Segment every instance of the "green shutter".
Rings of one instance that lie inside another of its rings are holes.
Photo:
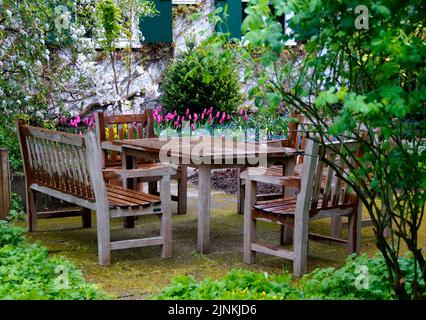
[[[173,42],[173,29],[172,22],[173,24],[172,9],[172,0],[150,0],[155,3],[155,7],[159,12],[159,14],[153,17],[147,17],[141,18],[139,27],[142,32],[142,36],[145,38],[143,43],[169,43]]]
[[[236,38],[241,39],[242,10],[242,0],[216,0],[216,7],[222,7],[224,8],[227,3],[228,6],[227,17],[223,18],[223,12],[221,13],[223,21],[223,23],[219,23],[216,27],[216,31],[226,33],[230,33],[230,38]]]

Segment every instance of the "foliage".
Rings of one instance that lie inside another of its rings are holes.
[[[58,299],[74,300],[91,299],[104,299],[109,297],[94,285],[86,283],[80,271],[71,263],[65,259],[53,257],[49,259],[47,249],[39,244],[29,244],[25,242],[24,230],[4,222],[0,221],[0,299]]]
[[[17,172],[22,170],[22,161],[20,153],[20,149],[18,141],[16,134],[13,130],[8,130],[0,126],[0,146],[9,150],[9,158],[10,168],[12,172]]]
[[[186,108],[189,108],[191,113],[202,113],[203,109],[212,107],[221,112],[231,113],[235,112],[242,102],[238,75],[231,57],[229,50],[204,42],[196,48],[194,43],[187,42],[187,49],[174,59],[165,72],[164,79],[161,88],[164,93],[162,99],[164,107],[167,111],[177,110],[179,114],[185,112]]]
[[[152,299],[201,300],[215,299],[220,300],[230,299],[235,300],[253,300],[300,299],[332,299],[355,300],[385,300],[396,299],[390,283],[385,261],[381,255],[377,254],[374,258],[369,258],[365,255],[359,256],[351,255],[347,260],[344,266],[338,269],[331,268],[317,269],[306,275],[298,283],[293,283],[290,274],[271,275],[244,270],[233,270],[221,279],[215,280],[207,279],[197,282],[193,276],[178,276],[173,279],[171,286],[164,289],[158,294],[151,297]],[[414,265],[414,259],[407,257],[400,257],[399,260],[402,267],[403,273],[407,280],[413,277]],[[426,286],[422,281],[419,291],[426,295]],[[409,294],[414,296],[408,280],[405,285]]]
[[[233,270],[220,280],[205,279],[198,283],[193,276],[179,276],[174,278],[171,286],[165,289],[158,295],[153,298],[163,300],[167,299],[188,300],[196,300],[200,299],[207,300],[223,299],[242,300],[276,300],[281,299],[295,290],[291,286],[291,276],[287,274],[279,275],[269,275],[266,273],[258,273],[242,270]]]
[[[25,217],[25,212],[24,208],[23,201],[20,195],[16,193],[12,193],[11,202],[11,207],[9,212],[9,216],[11,221],[23,220]]]
[[[406,245],[417,262],[410,279],[414,297],[419,296],[419,281],[426,281],[426,262],[417,240],[419,229],[424,216],[426,193],[426,129],[425,80],[426,76],[425,17],[420,13],[426,10],[424,1],[367,1],[369,27],[364,29],[354,26],[360,15],[354,12],[360,2],[351,0],[334,1],[272,0],[276,15],[293,11],[295,15],[289,22],[294,32],[289,35],[282,33],[266,0],[253,0],[246,10],[248,15],[243,24],[246,34],[244,39],[249,53],[256,51],[257,55],[247,54],[247,59],[253,58],[253,67],[246,69],[246,76],[258,78],[258,87],[251,92],[251,97],[270,98],[265,100],[273,107],[282,100],[293,112],[302,114],[312,125],[312,129],[324,143],[333,139],[342,140],[353,139],[361,145],[363,154],[353,155],[346,149],[333,148],[351,169],[349,174],[342,174],[343,178],[356,192],[367,209],[373,221],[378,248],[385,258],[390,280],[397,296],[403,300],[409,296],[404,280],[402,266],[398,258],[402,244]],[[306,53],[303,59],[291,55],[291,50],[283,49],[283,43],[291,37],[304,42]],[[388,240],[382,233],[388,225],[391,230],[391,236]],[[287,55],[283,61],[283,51]]]

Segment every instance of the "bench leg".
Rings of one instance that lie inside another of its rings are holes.
[[[81,213],[83,228],[91,228],[91,210],[86,208],[82,208],[82,215]]]
[[[187,167],[185,166],[181,166],[180,171],[181,169],[181,179],[178,180],[178,208],[177,213],[180,214],[186,214],[187,212]]]
[[[96,209],[97,230],[98,248],[98,252],[99,264],[103,266],[111,264],[111,256],[110,223],[110,219],[109,210],[105,206],[101,206]]]
[[[27,187],[27,197],[26,201],[27,207],[28,230],[29,232],[33,232],[37,231],[37,205],[36,198],[37,192]]]
[[[163,238],[163,243],[161,255],[162,258],[172,258],[172,232],[171,209],[171,203],[170,180],[170,176],[162,177],[160,194],[161,200],[161,205],[162,209],[161,222],[160,233]]]

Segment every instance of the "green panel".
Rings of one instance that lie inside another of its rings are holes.
[[[217,25],[216,27],[216,31],[227,33],[230,32],[230,38],[236,38],[241,39],[242,10],[242,0],[216,0],[216,7],[225,7],[226,4],[228,4],[228,10],[227,14],[228,16],[224,18],[222,12],[222,19],[224,19],[224,22]]]
[[[143,43],[169,43],[173,42],[173,29],[172,22],[173,24],[172,11],[172,0],[150,0],[155,3],[155,7],[160,13],[153,17],[147,17],[141,18],[140,25],[140,29],[142,32],[142,36],[146,39],[144,39]]]

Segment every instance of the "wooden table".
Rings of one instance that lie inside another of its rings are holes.
[[[210,243],[211,173],[212,169],[234,168],[274,164],[283,164],[285,168],[284,175],[292,175],[296,162],[297,150],[292,148],[278,147],[272,147],[265,144],[235,142],[227,139],[206,136],[201,137],[158,138],[125,140],[113,141],[116,145],[121,147],[123,164],[128,169],[135,168],[137,158],[154,161],[160,160],[167,163],[198,168],[199,177],[198,194],[198,235],[197,250],[201,253],[209,253]],[[258,159],[263,159],[263,163],[259,163]]]

